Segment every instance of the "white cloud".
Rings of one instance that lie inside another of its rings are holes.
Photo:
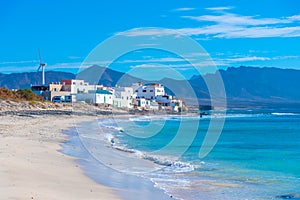
[[[177,29],[177,31],[190,36],[207,36],[219,38],[252,38],[275,37],[300,37],[300,27],[298,24],[300,19],[300,15],[296,15],[288,17],[278,18],[259,18],[256,16],[243,16],[235,14],[229,13],[220,15],[213,15],[191,16],[182,16],[182,17],[198,21],[203,23],[206,22],[213,23],[212,25],[208,25],[199,27],[191,28],[185,28]]]
[[[179,8],[172,10],[175,11],[188,11],[195,10],[195,8],[187,7],[182,7],[184,8]]]
[[[295,59],[300,58],[300,56],[277,56],[273,58],[273,60],[286,59]]]
[[[182,16],[182,18],[194,20],[199,22],[199,27],[191,27],[181,28],[170,30],[172,29],[146,28],[144,29],[140,28],[134,29],[130,31],[121,33],[117,33],[117,35],[121,35],[129,37],[150,36],[153,37],[157,37],[169,35],[173,35],[176,37],[180,36],[180,34],[191,36],[200,36],[197,40],[203,39],[216,38],[254,38],[277,37],[300,37],[300,15],[289,16],[278,18],[262,18],[259,16],[246,16],[230,13],[221,12],[223,13],[219,14],[212,15],[190,16]],[[232,7],[216,7],[214,8],[207,8],[207,10],[228,10]]]
[[[300,21],[300,15],[295,15],[287,18],[290,19],[292,21]]]
[[[290,27],[271,27],[265,26],[267,27],[244,27],[239,30],[233,31],[229,31],[225,32],[225,31],[219,33],[215,35],[215,37],[220,38],[256,38],[275,37],[299,37],[300,35],[300,26]]]
[[[229,10],[233,9],[235,7],[229,6],[226,6],[222,7],[214,7],[206,8],[206,10],[216,11],[220,11]]]
[[[247,55],[243,56],[241,55],[238,55],[234,56],[227,58],[218,57],[213,59],[216,65],[219,66],[229,66],[238,63],[242,64],[243,62],[260,61],[271,61],[278,60],[291,59],[295,59],[300,58],[300,56],[290,56],[292,55],[286,56],[278,56],[270,57]],[[251,66],[254,66],[252,63]],[[223,54],[222,56],[224,56]]]
[[[229,13],[225,13],[227,14],[219,15],[212,15],[192,16],[183,16],[181,17],[186,18],[202,22],[213,22],[218,24],[222,24],[235,25],[235,26],[240,25],[266,25],[284,23],[290,23],[292,19],[287,19],[267,18],[259,18],[252,16],[243,16],[235,14]]]
[[[174,62],[185,62],[185,60],[181,58],[163,57],[165,58],[148,58],[144,59],[130,60],[117,61],[117,63],[162,63],[169,62],[167,63]]]
[[[37,63],[40,61],[36,60],[29,60],[25,61],[4,61],[0,62],[0,65],[15,64],[20,64],[33,63]]]
[[[208,26],[193,28],[187,28],[177,29],[177,31],[181,33],[189,36],[200,35],[219,35],[217,34],[232,32],[241,31],[244,29],[241,27],[237,27],[229,25],[210,25],[212,26]]]
[[[260,57],[254,56],[250,56],[248,57],[233,58],[223,59],[226,61],[236,62],[240,62],[255,61],[262,61],[271,60],[271,58],[267,57]]]
[[[131,37],[146,36],[154,36],[158,37],[168,35],[178,35],[180,34],[175,32],[177,31],[169,29],[151,28],[137,28],[129,31],[116,33],[116,35]]]
[[[1,69],[0,73],[21,73],[25,71],[29,72],[36,71],[37,69],[37,67],[35,66],[17,66],[19,67],[13,66],[4,66],[6,67],[1,67]]]

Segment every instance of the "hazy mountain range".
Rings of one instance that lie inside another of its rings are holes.
[[[300,86],[300,70],[286,69],[270,68],[240,67],[238,68],[229,68],[226,70],[219,70],[223,80],[229,105],[233,104],[242,106],[246,104],[249,105],[253,105],[275,103],[300,103],[300,94],[299,90]],[[65,72],[49,71],[46,72],[46,82],[57,82],[64,79],[74,79],[75,77],[86,80],[91,84],[97,83],[109,86],[122,85],[130,85],[134,82],[143,81],[144,83],[151,82],[155,82],[159,80],[147,81],[116,71],[97,66],[92,66],[76,76],[75,74]],[[188,99],[192,97],[187,87],[192,87],[200,101],[209,104],[209,94],[206,85],[201,76],[194,76],[189,80],[176,80],[167,78],[158,81],[167,87],[167,93],[175,93],[178,97],[183,97]],[[33,72],[23,72],[25,73],[0,74],[0,87],[5,87],[10,89],[27,88],[32,84],[37,84],[41,83],[41,73]],[[207,74],[203,76],[208,80],[213,80],[216,78],[216,74]],[[176,87],[176,91],[171,91],[169,86]],[[102,74],[101,78],[98,77]]]

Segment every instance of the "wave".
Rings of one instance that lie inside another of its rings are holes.
[[[284,116],[289,116],[300,115],[297,113],[282,113],[278,112],[274,112],[270,114],[273,114],[271,115]]]
[[[105,138],[107,142],[111,144],[111,146],[114,146],[116,144],[117,140],[112,134],[111,134],[108,133],[104,135],[104,139]]]
[[[200,167],[187,162],[181,161],[179,161],[175,158],[173,158],[170,156],[153,155],[148,153],[133,149],[129,149],[125,147],[116,146],[118,147],[114,147],[118,150],[129,153],[133,153],[140,158],[150,161],[158,165],[162,166],[161,170],[167,173],[178,173],[189,172],[193,171],[198,168]]]
[[[110,142],[112,147],[117,150],[123,152],[133,154],[138,158],[144,159],[152,162],[156,164],[157,165],[161,166],[160,169],[161,170],[166,173],[181,173],[194,171],[194,170],[199,168],[201,166],[194,165],[188,162],[180,161],[177,160],[177,159],[170,156],[153,155],[148,153],[144,152],[134,149],[128,148],[125,146],[120,145],[117,139],[111,135],[107,134],[106,140]]]
[[[138,122],[148,122],[154,120],[165,120],[174,119],[178,116],[168,115],[164,116],[160,115],[154,115],[150,116],[143,116],[133,117],[129,118],[129,121]]]
[[[109,129],[104,135],[104,140],[110,144],[110,146],[116,150],[136,156],[137,158],[147,160],[152,162],[159,166],[159,169],[166,173],[181,173],[194,171],[194,170],[199,168],[199,166],[188,163],[190,162],[181,161],[174,157],[170,156],[156,155],[143,151],[138,150],[136,149],[128,148],[126,144],[122,144],[117,137],[121,136],[123,129],[122,127],[114,126],[116,124],[111,119],[106,121],[102,121],[98,123],[102,128]],[[150,120],[152,119],[157,120],[161,119],[174,120],[181,120],[185,118],[181,116],[175,116],[171,115],[169,116],[142,116],[130,118],[128,119],[132,121],[135,120]],[[116,129],[118,131],[112,131]]]
[[[145,122],[151,121],[151,118],[147,116],[142,116],[138,117],[135,117],[129,118],[129,121],[137,122],[141,121],[142,122],[147,121]]]
[[[147,160],[151,161],[156,164],[165,167],[160,170],[164,171],[166,173],[181,173],[194,171],[196,169],[200,167],[187,162],[181,161],[176,160],[176,159],[169,156],[164,156],[147,154],[143,154],[142,158]]]

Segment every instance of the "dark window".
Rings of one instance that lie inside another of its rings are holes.
[[[153,90],[150,90],[150,92],[153,92]]]
[[[144,92],[146,92],[146,90],[141,91]]]

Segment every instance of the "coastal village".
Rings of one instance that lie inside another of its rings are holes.
[[[183,99],[179,99],[174,96],[167,94],[163,85],[158,83],[144,84],[141,82],[134,83],[130,86],[122,87],[121,86],[109,87],[102,85],[92,85],[82,80],[71,79],[73,80],[62,80],[59,82],[42,85],[32,86],[31,88],[33,92],[41,96],[46,100],[58,103],[69,102],[82,102],[109,109],[110,108],[116,108],[131,111],[163,111],[179,113],[187,110]]]

